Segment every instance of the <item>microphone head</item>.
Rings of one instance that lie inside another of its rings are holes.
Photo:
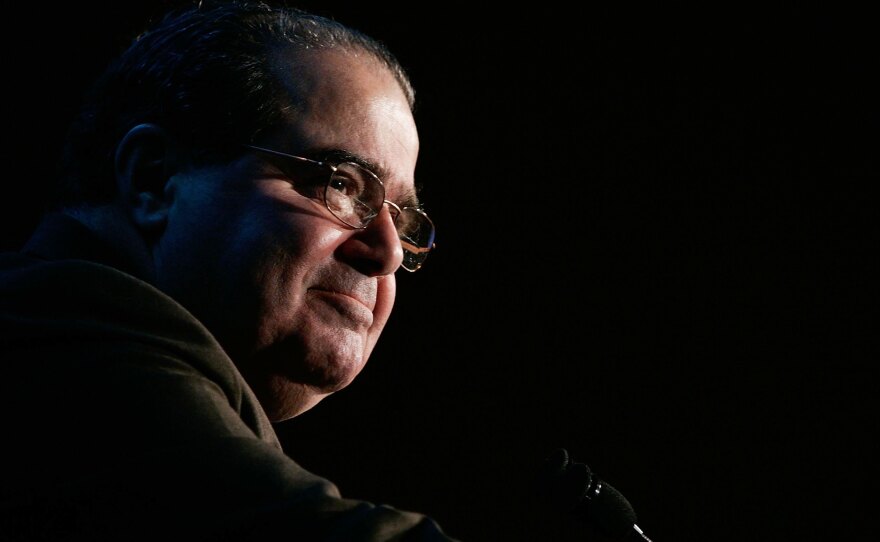
[[[633,508],[626,498],[617,490],[596,476],[585,463],[571,462],[567,450],[559,448],[555,450],[545,458],[539,473],[538,482],[538,492],[557,509],[568,511],[580,520],[590,524],[599,531],[613,539],[621,539],[632,532],[637,519]]]
[[[594,526],[603,533],[614,539],[622,539],[633,531],[633,526],[637,523],[637,518],[633,508],[626,498],[612,486],[594,476],[593,480],[594,486],[589,492],[588,496],[575,506],[573,513]]]

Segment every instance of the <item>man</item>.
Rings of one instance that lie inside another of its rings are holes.
[[[413,90],[401,66],[382,45],[337,23],[301,12],[251,2],[181,9],[141,36],[101,78],[71,131],[58,199],[22,252],[0,257],[0,343],[5,371],[3,421],[8,452],[2,475],[0,540],[265,540],[451,540],[431,519],[418,514],[341,498],[333,484],[303,470],[282,452],[271,424],[301,414],[348,384],[361,372],[389,317],[395,297],[395,271],[419,269],[433,244],[433,224],[420,208],[413,182],[419,143],[412,112]]]

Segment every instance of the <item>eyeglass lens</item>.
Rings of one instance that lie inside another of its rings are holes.
[[[325,201],[328,208],[336,217],[350,226],[360,228],[365,227],[379,212],[384,204],[384,188],[379,180],[369,171],[354,163],[345,162],[336,166],[325,191]],[[404,250],[403,268],[414,271],[422,265],[433,245],[434,239],[434,226],[430,219],[420,210],[409,208],[402,208],[398,214],[394,208],[395,225]]]

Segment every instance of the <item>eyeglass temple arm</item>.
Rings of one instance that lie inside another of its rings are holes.
[[[273,155],[286,158],[293,159],[306,163],[315,164],[321,166],[330,166],[324,162],[307,158],[289,154],[274,150],[247,144],[242,145],[246,148]]]

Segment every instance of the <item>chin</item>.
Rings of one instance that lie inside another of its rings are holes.
[[[252,387],[269,420],[274,423],[287,420],[306,412],[315,406],[333,392],[320,391],[310,386],[292,382],[281,376],[275,376],[262,385]]]
[[[350,355],[351,351],[335,351],[332,356],[322,355],[309,355],[302,350],[291,348],[298,343],[280,343],[264,351],[241,369],[242,374],[254,392],[272,422],[281,421],[294,417],[307,411],[319,403],[323,398],[348,386],[360,372],[365,364],[365,355]],[[297,363],[290,362],[298,359]]]

